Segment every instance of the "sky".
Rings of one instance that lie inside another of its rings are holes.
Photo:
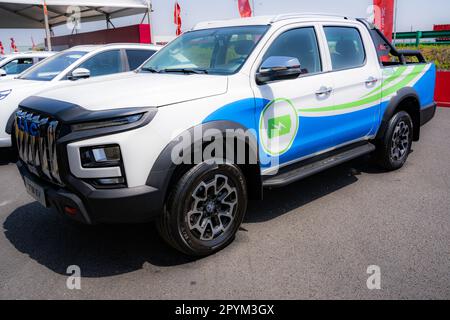
[[[304,12],[317,12],[344,15],[352,17],[368,17],[367,8],[372,4],[372,0],[250,0],[254,9],[254,15],[270,15],[283,13]],[[450,24],[450,0],[396,0],[398,4],[398,16],[397,23],[398,31],[432,30],[434,24]],[[190,30],[197,22],[210,20],[238,18],[237,0],[178,0],[182,10],[183,30]],[[176,0],[152,0],[154,11],[152,16],[153,24],[153,31],[155,36],[170,36],[175,34],[175,26],[173,22],[173,6]],[[44,30],[28,29],[0,29],[0,41],[3,41],[5,47],[9,47],[9,38],[14,37],[19,46],[30,45],[33,36],[35,43],[42,43],[45,35]],[[137,24],[141,21],[142,15],[116,19],[112,21],[116,27]],[[84,32],[104,29],[106,25],[105,21],[86,23],[82,22],[82,29],[78,32]],[[54,27],[55,35],[63,35],[72,32],[66,26]]]

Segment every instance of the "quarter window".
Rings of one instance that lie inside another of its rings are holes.
[[[145,50],[127,49],[126,52],[130,69],[130,70],[134,70],[138,68],[140,66],[154,54],[156,52],[153,50]]]
[[[298,59],[300,63],[303,74],[312,73],[316,73],[322,70],[320,55],[316,34],[313,27],[308,27],[306,28],[300,28],[287,31],[280,35],[272,44],[264,56],[263,61],[272,56],[280,56],[293,57]]]
[[[352,27],[324,27],[326,37],[331,56],[332,66],[333,70],[339,70],[363,66],[366,57],[361,36],[358,30]]]

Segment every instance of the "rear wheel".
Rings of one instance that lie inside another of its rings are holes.
[[[163,238],[172,246],[188,255],[205,256],[220,250],[229,244],[234,238],[242,222],[247,206],[247,191],[244,176],[239,168],[231,164],[213,165],[203,163],[194,167],[182,176],[171,192],[167,201],[165,213],[158,219],[158,229]]]
[[[410,153],[413,139],[413,122],[408,112],[400,111],[392,117],[389,123],[384,136],[378,147],[378,161],[381,166],[388,170],[395,170],[403,167]]]

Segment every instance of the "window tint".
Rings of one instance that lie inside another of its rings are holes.
[[[324,29],[330,51],[333,70],[345,69],[350,68],[358,67],[364,64],[365,58],[365,51],[359,31],[355,28],[349,27],[325,27]]]
[[[89,70],[91,74],[91,77],[113,74],[118,73],[123,71],[122,67],[120,50],[113,50],[109,51],[103,52],[96,55],[80,65],[78,68],[85,68]]]
[[[138,68],[140,66],[147,60],[156,52],[152,50],[126,50],[126,52],[130,69],[130,70],[134,70]]]
[[[16,59],[11,61],[2,67],[7,73],[9,75],[14,75],[22,73],[24,71],[33,65],[33,59],[31,58],[24,58],[20,59]]]
[[[301,28],[287,31],[279,36],[270,47],[264,56],[263,61],[272,56],[281,56],[294,57],[299,60],[303,73],[316,73],[321,71],[321,60],[315,32],[313,27],[309,27],[307,28]]]

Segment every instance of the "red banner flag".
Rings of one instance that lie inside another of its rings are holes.
[[[176,31],[176,35],[178,36],[181,35],[182,31],[181,30],[182,23],[181,16],[181,8],[177,1],[176,3],[175,1],[174,16],[174,22],[177,27]]]
[[[0,42],[0,55],[4,55],[5,54],[3,45],[1,41]]]
[[[394,0],[374,0],[374,24],[385,34],[386,38],[392,41],[393,26],[394,18]]]
[[[249,0],[238,0],[238,4],[240,15],[242,18],[247,17],[251,17],[252,15],[252,10],[250,5]]]
[[[14,52],[18,52],[17,46],[16,46],[14,38],[10,38],[11,42],[11,50]]]

